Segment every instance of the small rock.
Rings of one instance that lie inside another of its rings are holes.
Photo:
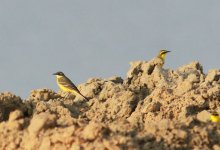
[[[50,138],[48,137],[44,137],[41,143],[39,150],[47,150],[51,149],[51,145]]]
[[[187,137],[187,132],[183,130],[179,129],[174,129],[174,131],[173,131],[176,135],[178,138],[182,139],[186,139]]]
[[[202,122],[208,122],[210,120],[210,116],[211,114],[207,111],[205,110],[197,114],[197,119]]]
[[[155,112],[160,111],[160,107],[163,105],[159,102],[155,102],[151,103],[142,110],[142,113],[153,112]]]
[[[220,70],[210,70],[208,73],[208,74],[205,79],[205,82],[209,82],[218,81],[220,78]]]
[[[213,146],[213,150],[220,150],[220,146],[216,144]]]
[[[123,83],[123,79],[122,78],[117,76],[114,76],[110,78],[109,77],[108,81],[111,81],[117,84],[122,84]]]
[[[82,135],[84,139],[88,140],[92,140],[96,139],[98,135],[101,131],[102,129],[102,125],[100,123],[94,122],[90,122],[85,128],[83,132],[83,135]]]
[[[11,113],[10,112],[9,121],[11,122],[19,119],[23,117],[23,113],[19,110],[17,110],[15,111]]]
[[[34,135],[38,135],[39,133],[42,129],[51,125],[54,125],[55,123],[55,117],[56,119],[55,115],[52,115],[48,113],[42,113],[33,117],[30,124],[28,128],[29,133]]]

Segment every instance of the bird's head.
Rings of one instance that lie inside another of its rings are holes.
[[[164,61],[167,53],[171,52],[170,51],[164,50],[160,50],[160,51],[157,57],[162,59]]]
[[[54,73],[53,75],[56,75],[57,77],[61,77],[65,76],[64,73],[59,71],[59,72]]]

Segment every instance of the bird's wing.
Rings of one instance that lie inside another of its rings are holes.
[[[77,87],[75,86],[69,78],[65,77],[62,77],[58,79],[58,82],[61,84],[63,84],[61,85],[67,88],[70,89],[77,91],[80,95],[81,94]]]

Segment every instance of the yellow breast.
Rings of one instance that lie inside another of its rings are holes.
[[[211,121],[215,123],[219,123],[220,121],[220,117],[219,116],[211,115],[210,118]]]

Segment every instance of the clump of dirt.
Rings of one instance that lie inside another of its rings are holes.
[[[48,149],[72,149],[76,150],[87,149],[96,149],[100,150],[108,149],[112,150],[123,149],[200,149],[220,149],[220,124],[210,122],[210,111],[216,111],[220,114],[220,70],[210,70],[207,74],[203,73],[203,67],[197,62],[193,62],[187,65],[181,67],[176,70],[162,69],[156,66],[154,61],[147,62],[143,61],[132,62],[129,70],[125,79],[116,76],[108,79],[95,78],[89,79],[86,83],[79,85],[80,91],[91,100],[86,101],[80,96],[67,96],[62,92],[56,93],[52,90],[46,89],[33,90],[28,98],[24,100],[10,93],[4,93],[0,94],[0,149],[39,149],[43,150]]]
[[[16,110],[20,110],[25,113],[27,113],[27,108],[24,104],[21,98],[12,94],[8,92],[4,92],[6,93],[0,93],[0,122],[5,121],[9,119],[9,115],[12,111]]]

